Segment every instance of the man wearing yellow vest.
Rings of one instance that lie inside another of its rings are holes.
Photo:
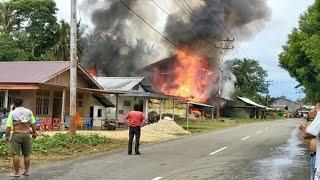
[[[19,168],[19,156],[21,152],[24,157],[24,161],[25,169],[24,173],[21,175],[27,176],[29,175],[30,159],[31,147],[30,126],[32,129],[32,138],[36,139],[36,132],[35,119],[31,110],[23,107],[23,101],[21,98],[17,98],[14,102],[15,109],[12,111],[10,113],[7,120],[6,136],[6,140],[10,142],[11,152],[13,160],[14,173],[9,176],[16,177],[20,177]],[[13,130],[12,136],[10,138],[10,131]]]

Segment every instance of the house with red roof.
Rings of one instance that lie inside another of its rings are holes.
[[[0,62],[0,107],[9,108],[15,98],[20,98],[24,99],[24,106],[32,110],[35,116],[41,120],[47,122],[50,129],[63,129],[68,126],[69,120],[68,116],[69,112],[70,66],[70,62],[64,61],[30,61],[22,62]],[[101,124],[99,120],[104,118],[106,107],[114,107],[114,104],[109,101],[104,94],[117,94],[117,92],[112,92],[104,90],[85,70],[81,65],[78,65],[77,74],[77,107],[78,117],[82,117],[78,124],[82,127],[85,123],[85,119],[91,119],[91,125],[99,127]]]

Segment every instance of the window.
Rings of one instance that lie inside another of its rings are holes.
[[[43,105],[42,114],[47,115],[49,114],[49,99],[45,98],[43,100]]]
[[[42,111],[42,98],[37,98],[36,101],[36,114],[39,115],[43,113],[41,113]]]
[[[124,106],[129,106],[130,108],[131,104],[131,101],[124,101]]]
[[[98,109],[98,113],[97,117],[102,117],[102,109]]]
[[[83,93],[78,93],[77,96],[77,103],[78,107],[82,108],[83,107],[83,103],[84,95]]]
[[[48,90],[37,90],[36,95],[37,93],[36,106],[36,115],[49,115],[49,107],[50,91]]]

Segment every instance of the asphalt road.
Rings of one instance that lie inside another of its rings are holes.
[[[21,179],[38,179],[42,180],[49,179],[69,180],[73,179],[82,180],[100,179],[125,180],[149,180],[172,179],[182,180],[197,179],[215,179],[219,180],[240,179],[268,179],[272,180],[295,179],[300,180],[309,178],[308,155],[304,142],[300,139],[296,128],[300,120],[295,119],[256,123],[218,131],[212,133],[189,137],[152,145],[142,146],[141,150],[142,156],[128,156],[125,151],[93,157],[77,161],[61,164],[52,165],[32,170],[30,177]],[[5,175],[0,175],[0,179],[7,179]]]

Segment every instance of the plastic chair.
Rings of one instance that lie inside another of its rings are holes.
[[[37,131],[41,130],[41,122],[40,118],[36,118],[36,123],[35,121],[36,129],[37,130],[39,130]]]
[[[56,131],[60,130],[61,120],[60,118],[53,118],[52,121],[52,129]]]
[[[93,128],[93,118],[89,117],[86,117],[84,120],[85,129],[88,130],[92,130]]]

